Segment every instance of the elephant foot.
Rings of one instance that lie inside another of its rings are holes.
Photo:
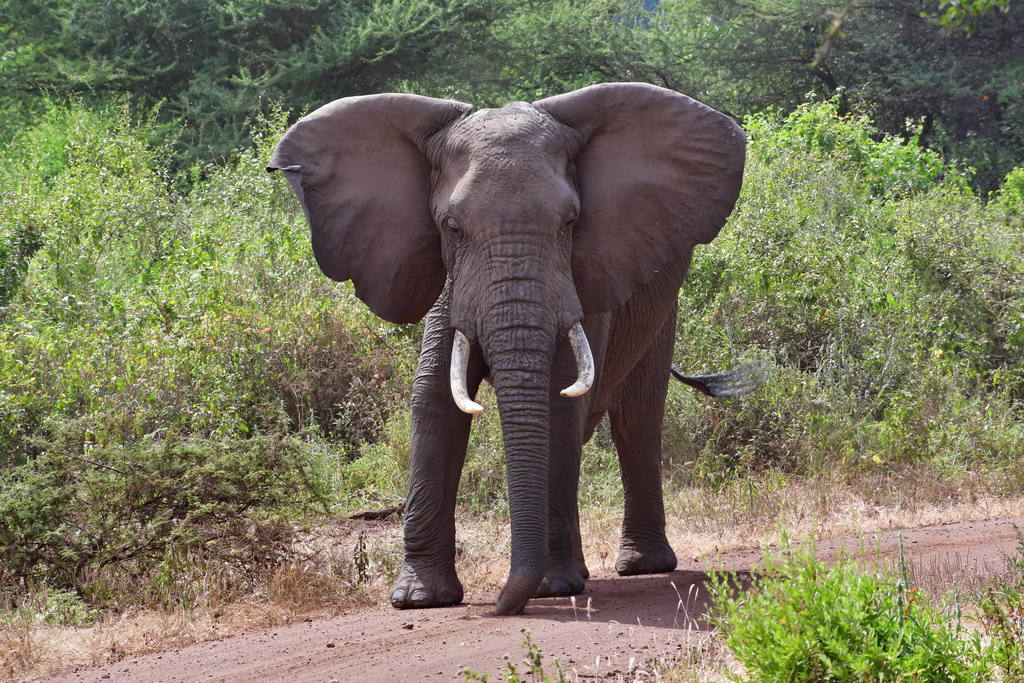
[[[574,564],[576,572],[585,580],[590,578],[590,573],[588,568],[585,563],[581,560],[576,560]]]
[[[582,592],[585,586],[585,577],[574,567],[549,569],[533,597],[547,597],[576,595]]]
[[[654,540],[640,541],[623,539],[616,562],[616,570],[619,575],[626,576],[672,572],[677,566],[676,555],[664,537]]]
[[[513,615],[522,613],[530,597],[534,595],[537,587],[543,580],[537,573],[528,570],[524,571],[511,572],[505,585],[499,593],[495,608],[495,615]]]
[[[392,589],[390,598],[392,606],[399,609],[409,609],[452,606],[461,603],[464,595],[463,587],[453,569],[448,571],[429,570],[425,571],[417,571],[408,564],[404,564],[401,572]]]

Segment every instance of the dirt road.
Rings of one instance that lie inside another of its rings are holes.
[[[467,594],[464,606],[433,610],[399,611],[383,606],[324,620],[265,630],[71,673],[46,680],[63,682],[266,681],[461,681],[463,668],[491,674],[491,680],[500,680],[506,652],[518,664],[524,655],[522,629],[529,629],[551,675],[553,658],[583,679],[639,679],[660,658],[670,658],[706,640],[704,572],[708,559],[687,559],[671,574],[629,578],[600,573],[589,580],[585,593],[572,602],[567,598],[531,600],[523,616],[497,617],[491,614],[496,595],[489,593]],[[1017,545],[1014,524],[1024,529],[1023,517],[935,526],[901,532],[917,575],[940,582],[1003,569],[1001,550],[1012,553]],[[762,554],[758,551],[729,552],[713,563],[731,571],[749,570]],[[856,538],[819,541],[820,556],[833,557],[841,545],[854,552],[860,543]],[[897,554],[897,531],[878,535],[878,553],[885,559]]]

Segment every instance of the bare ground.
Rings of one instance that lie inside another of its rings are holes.
[[[705,652],[718,646],[705,619],[707,569],[750,571],[762,555],[759,550],[733,550],[714,557],[682,557],[678,571],[654,576],[621,578],[604,569],[596,572],[574,604],[569,598],[533,599],[522,616],[493,617],[494,592],[469,592],[463,605],[446,609],[398,611],[384,605],[357,609],[333,618],[281,626],[63,674],[46,680],[65,682],[98,681],[382,681],[463,680],[466,667],[500,681],[506,653],[518,664],[524,655],[522,629],[528,629],[543,654],[546,673],[554,674],[553,658],[557,658],[572,680],[651,680],[654,669],[668,662],[699,661]],[[919,583],[936,587],[967,583],[1003,569],[1002,552],[1013,553],[1019,541],[1014,526],[1024,528],[1024,516],[969,522],[947,523],[900,532],[886,531],[870,537],[823,540],[818,543],[820,557],[831,558],[841,551],[858,552],[862,549],[885,565],[898,554],[900,534]]]

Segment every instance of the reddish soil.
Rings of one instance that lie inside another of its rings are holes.
[[[463,668],[491,674],[491,680],[502,680],[503,654],[511,654],[513,663],[521,662],[523,653],[521,629],[530,629],[533,641],[543,653],[548,675],[553,674],[552,657],[584,679],[635,679],[658,658],[669,658],[699,643],[709,627],[704,619],[708,558],[686,558],[676,572],[644,577],[623,578],[603,573],[591,578],[583,595],[577,597],[575,610],[569,598],[532,599],[523,616],[493,617],[494,593],[468,593],[464,605],[444,609],[400,611],[384,606],[358,611],[334,618],[265,630],[71,673],[49,680],[66,682],[97,681],[163,682],[168,681],[382,681],[461,680]],[[942,525],[900,532],[918,578],[931,577],[933,582],[950,582],[1003,570],[1002,551],[1012,554],[1017,544],[1014,524],[1024,529],[1024,517]],[[750,570],[761,556],[759,550],[726,553],[712,564],[733,571]],[[897,554],[897,531],[879,534],[876,552],[887,563]],[[840,546],[857,553],[860,542],[854,538],[818,542],[821,557],[834,557]],[[875,554],[875,540],[867,544]]]

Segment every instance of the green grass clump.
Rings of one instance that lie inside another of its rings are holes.
[[[900,573],[894,576],[872,573],[853,558],[841,559],[831,566],[815,560],[813,542],[794,547],[786,536],[779,552],[766,553],[761,567],[756,570],[750,590],[738,595],[730,581],[718,575],[710,587],[716,610],[714,620],[726,635],[726,644],[746,669],[747,679],[763,683],[807,681],[986,681],[991,672],[978,635],[966,632],[954,605],[933,605],[928,597],[911,585],[907,564],[901,560]]]
[[[982,613],[981,622],[991,637],[991,658],[1003,675],[1003,680],[1009,683],[1024,681],[1024,532],[1017,527],[1018,544],[1014,553],[1003,555],[1008,570],[997,577],[983,592],[977,601]]]

